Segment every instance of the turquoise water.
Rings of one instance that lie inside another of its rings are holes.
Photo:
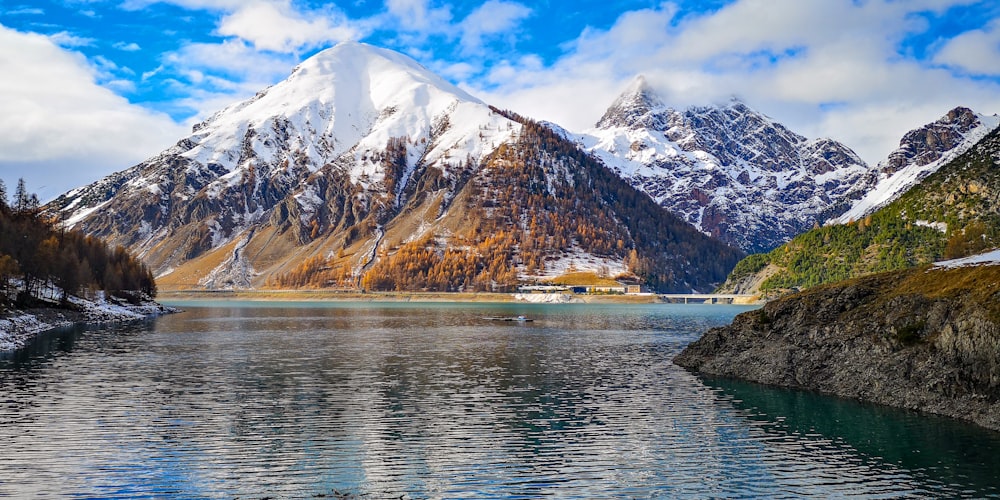
[[[26,497],[215,498],[500,498],[840,497],[979,497],[1000,495],[1000,435],[958,422],[811,394],[694,376],[672,364],[671,358],[708,328],[726,323],[744,307],[694,305],[545,305],[282,303],[194,302],[181,304],[187,312],[137,324],[55,332],[16,352],[0,355],[0,496]],[[485,317],[522,315],[535,319],[528,323],[489,321]]]

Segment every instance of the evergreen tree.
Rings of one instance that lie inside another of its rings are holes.
[[[27,212],[30,204],[30,196],[27,190],[25,182],[23,178],[19,178],[15,193],[15,203],[14,208],[17,213],[23,213]]]
[[[0,213],[9,213],[9,207],[6,186],[2,179],[0,179]]]

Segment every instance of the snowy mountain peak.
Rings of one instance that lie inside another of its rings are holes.
[[[623,93],[619,95],[595,126],[599,128],[616,127],[639,127],[653,117],[650,115],[663,109],[665,105],[655,91],[651,88],[643,75],[637,75]]]
[[[485,157],[517,137],[522,125],[505,117],[403,54],[349,41],[320,52],[298,65],[289,77],[246,100],[229,106],[194,127],[192,133],[170,148],[140,164],[60,197],[52,205],[70,225],[107,237],[139,253],[163,273],[197,255],[233,246],[233,255],[208,277],[241,285],[251,282],[253,273],[241,266],[243,248],[257,230],[272,223],[295,233],[299,244],[309,239],[305,236],[337,224],[358,226],[348,239],[354,241],[357,233],[375,234],[373,229],[403,210],[418,190],[439,189],[465,182]],[[442,194],[438,202],[443,206],[451,200]]]
[[[297,66],[288,78],[247,100],[227,107],[196,127],[187,142],[193,148],[184,155],[206,165],[215,164],[231,172],[249,156],[238,152],[248,134],[262,139],[251,156],[270,159],[279,151],[308,150],[310,157],[316,159],[310,167],[314,170],[358,145],[367,137],[372,137],[374,143],[384,144],[390,137],[428,138],[435,121],[463,105],[483,111],[489,109],[482,102],[434,74],[415,61],[399,53],[355,42],[345,42],[319,53]]]
[[[409,86],[422,83],[453,95],[463,101],[482,102],[455,86],[410,58],[398,52],[352,41],[345,41],[318,53],[304,61],[295,68],[287,81],[296,85],[302,85],[297,80],[315,80],[321,84],[339,83],[362,76],[365,80],[378,84],[372,86],[374,101],[386,100],[394,90],[404,90]]]
[[[595,128],[581,134],[577,141],[608,166],[663,206],[706,233],[750,252],[764,251],[779,245],[822,220],[830,208],[838,203],[850,187],[868,172],[868,167],[850,148],[829,139],[810,140],[793,132],[735,97],[717,106],[694,106],[682,111],[667,107],[640,77],[618,97]]]
[[[907,132],[901,140],[898,148],[892,152],[860,183],[851,191],[849,198],[855,200],[851,206],[838,217],[830,220],[827,224],[845,224],[862,218],[891,202],[942,166],[968,150],[1000,125],[1000,116],[979,114],[966,107],[956,107],[937,120]]]

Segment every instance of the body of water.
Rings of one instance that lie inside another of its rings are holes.
[[[16,353],[0,354],[0,496],[39,498],[49,496],[149,498],[532,498],[548,496],[587,498],[756,497],[979,497],[1000,495],[1000,435],[958,422],[800,392],[697,377],[672,364],[671,358],[709,327],[728,323],[741,307],[693,305],[558,305],[275,303],[202,302],[182,304],[186,312],[136,324],[52,332]],[[485,320],[526,314],[533,322]]]

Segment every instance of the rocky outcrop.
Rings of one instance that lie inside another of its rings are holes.
[[[616,99],[594,128],[579,135],[577,141],[615,172],[666,208],[703,232],[752,253],[770,250],[826,219],[834,206],[849,205],[848,191],[870,173],[869,167],[849,148],[831,139],[806,139],[736,99],[720,106],[696,106],[681,110],[669,107],[641,76]]]
[[[926,268],[880,274],[815,288],[768,303],[763,308],[738,315],[731,325],[711,330],[686,348],[673,362],[697,372],[786,387],[812,390],[866,401],[963,419],[1000,431],[1000,265],[946,269]]]

